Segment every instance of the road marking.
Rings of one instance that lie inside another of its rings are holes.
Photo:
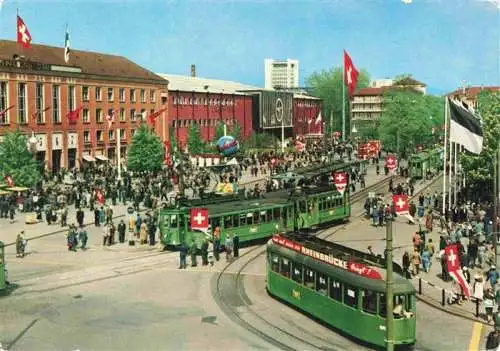
[[[478,322],[474,322],[471,339],[470,342],[468,350],[471,351],[478,351],[480,350],[481,334],[483,326],[483,324]]]

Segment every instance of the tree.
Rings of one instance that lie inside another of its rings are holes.
[[[204,152],[205,148],[205,144],[202,139],[199,126],[196,124],[192,125],[191,125],[188,131],[188,138],[187,142],[190,155],[191,154],[198,154]]]
[[[333,131],[342,131],[342,97],[343,71],[341,67],[335,67],[328,70],[323,70],[319,72],[315,72],[306,79],[307,85],[312,88],[313,94],[323,100],[323,109],[322,113],[326,124],[326,128],[328,133],[332,132],[330,125],[330,115],[333,120]],[[358,77],[357,90],[369,86],[370,78],[369,73],[365,70],[361,70]],[[346,118],[346,132],[350,132],[349,113],[349,107],[347,89],[345,89],[345,94],[344,98]]]
[[[383,111],[380,117],[378,131],[379,136],[385,149],[390,151],[401,152],[404,154],[412,153],[418,145],[430,146],[437,142],[437,134],[433,135],[433,130],[441,130],[441,127],[444,123],[444,98],[428,95],[424,95],[418,91],[410,90],[397,90],[389,90],[384,95],[384,100]]]
[[[149,130],[146,124],[141,124],[134,135],[130,149],[128,153],[128,169],[135,172],[152,172],[161,170],[164,161],[165,153],[164,147],[159,137],[155,135],[153,131]]]
[[[500,111],[500,93],[493,93],[486,91],[482,91],[478,96],[477,100],[478,104],[477,111],[482,120],[483,140],[483,149],[480,155],[476,155],[465,152],[460,154],[460,163],[466,176],[469,193],[476,194],[480,197],[486,195],[492,198],[493,190],[493,180],[495,156],[499,146],[500,136],[500,121],[499,117]]]
[[[234,122],[232,129],[230,133],[231,137],[232,136],[241,143],[241,127],[239,123],[238,122]]]
[[[25,186],[29,187],[34,186],[41,180],[41,175],[39,165],[27,148],[27,139],[18,129],[17,131],[6,134],[1,144],[0,142],[0,176],[3,180],[7,176],[11,176],[15,184],[19,186]]]
[[[217,121],[215,131],[215,144],[223,135],[224,137],[224,123],[221,121]]]

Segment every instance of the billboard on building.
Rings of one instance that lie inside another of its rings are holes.
[[[278,91],[261,91],[259,94],[259,111],[260,109],[259,127],[263,129],[281,128],[282,124],[285,127],[293,127],[293,93]]]

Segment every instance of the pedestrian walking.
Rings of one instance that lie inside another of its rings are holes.
[[[78,237],[81,244],[81,248],[82,250],[86,250],[87,243],[88,239],[88,235],[86,231],[85,231],[83,227],[81,227],[79,231],[79,233]]]
[[[235,232],[233,239],[233,256],[236,258],[240,257],[239,256],[239,236]]]
[[[24,231],[22,231],[17,235],[16,242],[16,257],[18,257],[23,258],[25,255],[25,244]]]
[[[214,240],[214,256],[216,261],[219,261],[220,257],[220,246],[221,242],[220,233],[220,228],[218,225],[214,230],[213,236]]]
[[[232,255],[233,245],[233,241],[229,232],[226,237],[225,244],[226,258],[226,262],[228,262],[232,261]]]
[[[84,211],[80,208],[78,208],[76,214],[76,219],[79,227],[83,227],[84,217]]]
[[[123,219],[121,219],[119,224],[118,225],[118,229],[119,241],[120,243],[124,243],[125,239],[126,225]]]
[[[187,266],[186,260],[188,251],[186,244],[183,242],[180,247],[179,252],[180,260],[179,269],[185,269]]]
[[[191,267],[196,267],[197,265],[197,246],[193,238],[190,248],[191,263]]]
[[[94,225],[97,227],[101,226],[100,225],[100,212],[98,208],[95,208],[94,211]]]
[[[208,265],[208,253],[209,243],[207,239],[204,239],[204,240],[201,246],[201,250],[202,264],[204,266]]]
[[[209,244],[208,253],[208,261],[211,267],[212,266],[214,265],[214,247],[213,243],[210,242]]]

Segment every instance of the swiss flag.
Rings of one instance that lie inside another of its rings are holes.
[[[465,296],[470,298],[471,294],[471,288],[464,277],[463,272],[461,268],[460,261],[458,253],[458,247],[456,244],[452,244],[445,247],[445,253],[447,257],[447,263],[448,271],[451,277],[460,285],[463,290]]]
[[[190,216],[191,228],[196,230],[207,231],[209,222],[208,217],[208,209],[204,208],[192,208],[190,214]]]
[[[154,112],[147,117],[147,122],[152,126],[154,126],[156,121],[156,118],[160,116],[161,114],[162,113],[168,109],[166,108],[162,108],[164,109],[159,110],[155,112]]]
[[[114,110],[113,110],[109,113],[106,115],[106,119],[108,123],[108,128],[110,128],[112,124],[115,120],[115,115],[117,111],[116,109]]]
[[[12,176],[8,175],[4,177],[4,178],[7,183],[8,187],[14,187],[15,184],[13,179]]]
[[[67,117],[69,122],[71,123],[75,123],[78,121],[80,114],[80,113],[83,108],[83,106],[81,106],[76,109],[72,111],[68,112]]]
[[[334,172],[333,175],[333,180],[336,187],[339,193],[344,194],[345,191],[347,187],[348,181],[348,176],[347,172]]]
[[[396,158],[394,155],[390,155],[386,157],[385,161],[385,165],[388,169],[392,171],[396,169],[397,167],[397,163],[398,163]]]
[[[97,190],[96,193],[96,198],[100,205],[103,205],[105,202],[105,198],[101,190]]]
[[[358,71],[353,64],[353,63],[348,53],[344,50],[344,82],[346,85],[348,89],[349,96],[352,96],[356,88],[359,73]]]
[[[31,44],[32,38],[29,31],[24,22],[20,16],[17,16],[17,43],[23,47],[26,48],[30,48]]]
[[[406,195],[393,195],[392,200],[393,198],[393,204],[397,215],[405,215],[409,213],[409,209],[408,196]]]

